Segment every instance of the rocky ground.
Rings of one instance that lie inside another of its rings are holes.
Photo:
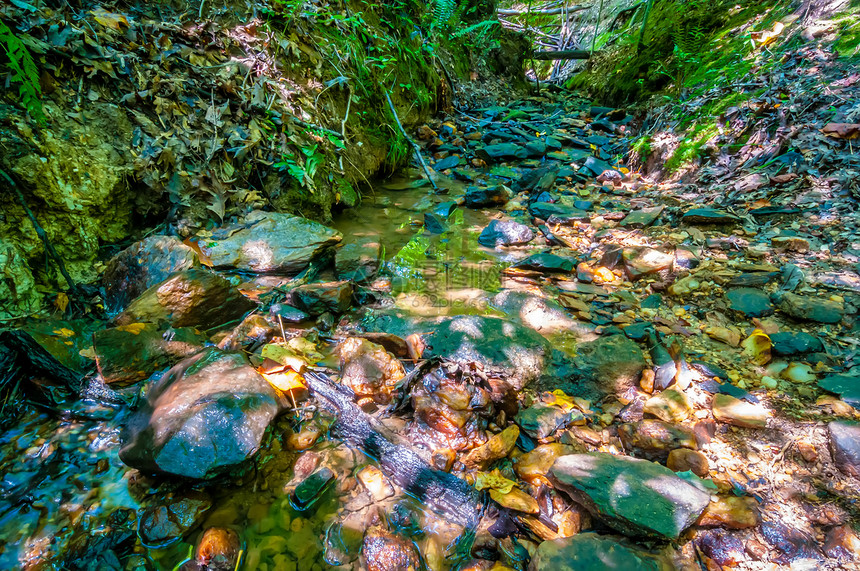
[[[7,402],[5,416],[20,412],[2,436],[2,567],[93,569],[532,569],[857,569],[860,468],[857,349],[856,198],[843,185],[809,186],[837,171],[825,156],[804,171],[781,161],[761,168],[753,190],[737,179],[734,192],[751,199],[720,204],[705,189],[647,178],[624,166],[637,122],[623,109],[596,107],[568,93],[548,93],[507,106],[472,109],[419,129],[416,135],[435,173],[432,183],[415,172],[386,185],[330,227],[292,215],[255,211],[234,225],[200,232],[192,239],[152,235],[111,259],[102,278],[109,321],[36,319],[2,333],[3,358],[29,396],[26,406]],[[839,133],[828,139],[840,153],[853,144]],[[765,189],[780,196],[765,203],[754,193]],[[819,125],[797,125],[817,138]]]

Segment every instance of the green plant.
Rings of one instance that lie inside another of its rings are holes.
[[[45,116],[40,99],[41,91],[39,80],[39,73],[35,61],[24,43],[16,36],[12,32],[9,27],[0,20],[0,45],[6,53],[8,60],[8,65],[11,71],[11,82],[19,84],[19,93],[21,100],[31,117],[40,123],[45,123]]]
[[[286,172],[303,186],[314,192],[316,187],[313,178],[317,171],[318,167],[324,163],[326,157],[322,153],[318,152],[318,145],[313,145],[300,147],[301,156],[288,151],[283,153],[280,161],[272,165],[282,172]]]
[[[457,7],[457,0],[435,0],[433,11],[433,20],[432,27],[437,28],[446,28],[450,26],[452,17]]]

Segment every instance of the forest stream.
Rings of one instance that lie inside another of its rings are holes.
[[[791,259],[810,251],[810,240],[795,232],[763,235],[754,224],[787,216],[776,207],[738,215],[643,180],[617,161],[629,144],[624,111],[593,106],[584,98],[550,93],[502,107],[477,108],[417,132],[425,148],[436,148],[432,184],[417,166],[375,186],[358,207],[342,211],[329,227],[290,215],[255,211],[233,226],[212,229],[195,242],[154,234],[117,255],[106,268],[106,303],[116,315],[111,322],[41,321],[8,334],[32,351],[36,393],[52,397],[58,412],[36,405],[2,435],[1,569],[313,570],[318,569],[692,569],[703,559],[741,568],[843,569],[857,543],[846,522],[854,517],[860,427],[844,420],[857,394],[850,377],[814,364],[833,360],[833,340],[853,306],[842,293],[801,285],[805,274]],[[99,372],[86,375],[78,400],[65,398],[62,378],[80,370],[81,358],[94,359]],[[823,529],[823,539],[802,529]]]

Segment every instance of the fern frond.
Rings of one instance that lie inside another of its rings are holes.
[[[440,28],[447,28],[457,6],[457,0],[435,0],[433,12],[434,16],[433,27]]]
[[[19,94],[26,109],[37,122],[44,123],[45,117],[40,99],[41,93],[38,68],[31,54],[22,41],[12,33],[10,28],[0,21],[0,45],[6,53],[12,82],[19,83]]]
[[[498,20],[486,20],[458,30],[451,35],[451,39],[457,39],[473,32],[478,32],[482,36],[491,28],[495,25],[499,24]]]

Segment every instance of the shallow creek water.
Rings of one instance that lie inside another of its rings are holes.
[[[312,410],[280,417],[254,463],[237,481],[198,485],[151,480],[126,467],[118,458],[119,430],[128,412],[120,405],[114,410],[93,402],[82,401],[60,419],[35,411],[0,436],[0,538],[0,569],[97,569],[179,569],[190,557],[203,530],[212,526],[232,528],[239,534],[243,553],[238,570],[305,570],[355,567],[369,508],[368,502],[345,505],[343,499],[357,484],[355,475],[374,461],[327,437],[327,427]],[[340,215],[332,225],[344,235],[344,242],[380,242],[397,309],[404,314],[424,317],[465,314],[500,314],[488,301],[495,291],[513,286],[502,270],[534,252],[533,248],[506,248],[504,253],[480,246],[476,238],[497,211],[451,207],[447,232],[432,234],[423,231],[424,215],[464,194],[466,186],[450,179],[436,192],[416,176],[387,181],[357,207]],[[392,526],[416,541],[426,562],[434,569],[447,567],[462,531],[444,521],[407,496],[394,496],[375,502]],[[183,538],[163,546],[147,544],[135,538],[141,512],[154,498],[180,497],[204,491],[212,505]],[[294,465],[301,449],[310,464],[339,467],[342,475],[309,510],[296,510],[288,495],[305,474]],[[110,557],[138,541],[134,556],[124,565]],[[317,350],[327,357],[332,349],[322,340]],[[556,347],[564,348],[565,338],[554,339]]]

